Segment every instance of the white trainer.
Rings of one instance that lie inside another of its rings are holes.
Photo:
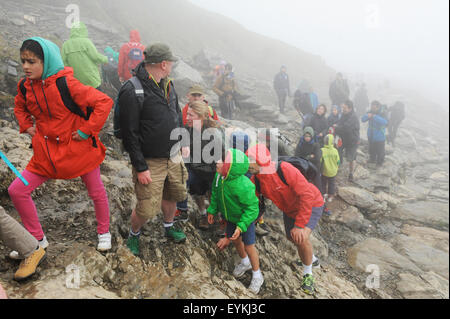
[[[242,262],[237,265],[236,265],[234,270],[233,272],[233,276],[237,278],[242,277],[245,273],[247,271],[251,269],[252,269],[252,267],[250,263],[248,264],[243,264]]]
[[[263,283],[264,283],[264,279],[262,275],[260,276],[262,277],[257,277],[253,276],[250,284],[249,289],[251,291],[255,294],[258,294]]]
[[[111,235],[108,231],[108,233],[102,234],[98,234],[98,243],[97,250],[103,252],[111,249]]]
[[[15,251],[11,251],[9,255],[9,259],[10,258],[14,260],[20,260],[25,259],[25,257],[20,255],[19,252]],[[46,249],[49,245],[49,244],[45,235],[44,235],[43,239],[39,241],[38,242],[39,246],[44,249]]]

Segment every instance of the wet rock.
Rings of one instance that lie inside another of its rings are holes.
[[[386,272],[390,273],[396,270],[410,270],[416,272],[421,272],[421,269],[419,268],[407,258],[396,252],[388,242],[374,238],[369,238],[364,241],[353,246],[347,251],[348,257],[348,262],[350,266],[358,270],[365,272],[368,265],[377,265],[380,269],[381,273]]]
[[[406,256],[424,271],[432,271],[447,279],[449,278],[449,254],[447,253],[424,244],[420,241],[404,235],[395,236],[392,241],[398,252]]]
[[[448,299],[448,281],[430,272],[429,273],[425,273],[418,276],[407,273],[403,273],[399,275],[400,279],[397,284],[397,289],[405,299]],[[432,280],[432,283],[428,282]],[[436,288],[436,282],[438,286]]]
[[[13,25],[18,26],[24,26],[25,24],[25,22],[21,19],[14,18],[9,20]]]
[[[445,252],[449,253],[449,236],[448,232],[439,231],[435,229],[426,227],[420,227],[408,225],[404,225],[402,228],[402,233],[423,243],[434,248],[439,249]]]
[[[8,74],[12,76],[16,76],[18,75],[17,71],[15,67],[9,65],[8,68]]]
[[[405,222],[415,222],[415,224],[424,225],[429,225],[437,229],[444,230],[448,231],[449,219],[449,209],[448,204],[435,202],[426,201],[422,201],[418,202],[411,202],[401,205],[391,212],[392,219],[393,218],[401,220]]]
[[[355,187],[339,187],[338,191],[338,195],[346,202],[351,205],[372,211],[384,208],[380,203],[376,201],[375,195],[363,189]]]
[[[330,221],[337,222],[342,224],[346,226],[355,231],[359,231],[368,227],[372,224],[364,218],[363,214],[361,214],[357,208],[353,206],[349,206],[349,207],[343,210],[338,209],[332,210],[332,214],[329,218]]]
[[[177,93],[180,96],[185,96],[188,92],[189,88],[194,84],[199,84],[204,87],[206,86],[202,77],[200,73],[196,70],[191,67],[181,59],[176,63],[171,75],[174,79],[175,84]]]

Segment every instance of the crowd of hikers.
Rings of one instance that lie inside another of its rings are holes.
[[[68,179],[81,178],[94,205],[97,222],[98,250],[104,252],[111,250],[110,213],[107,193],[100,176],[100,164],[104,161],[106,149],[98,137],[112,109],[114,112],[114,133],[121,141],[130,158],[137,202],[131,213],[129,233],[126,244],[134,255],[139,256],[141,228],[161,211],[165,236],[177,243],[185,242],[186,236],[178,224],[189,218],[188,194],[192,196],[199,212],[193,215],[199,229],[207,231],[213,223],[220,223],[217,249],[224,250],[232,242],[240,259],[232,273],[237,279],[252,269],[252,278],[249,289],[258,294],[264,281],[256,245],[256,235],[267,235],[270,230],[264,222],[265,200],[269,200],[282,211],[286,236],[296,246],[303,273],[301,287],[307,294],[315,294],[315,282],[311,268],[320,267],[319,259],[314,255],[310,237],[324,212],[330,214],[325,203],[332,201],[336,192],[335,179],[345,157],[349,164],[349,181],[353,180],[353,174],[359,141],[360,121],[355,106],[348,96],[350,89],[340,73],[330,87],[331,109],[327,117],[327,107],[309,85],[302,84],[295,93],[294,106],[303,116],[304,128],[293,157],[277,157],[270,134],[253,136],[237,128],[227,133],[217,113],[207,100],[204,87],[193,84],[187,95],[188,103],[181,109],[174,85],[169,76],[177,59],[167,44],[155,43],[147,46],[141,45],[138,30],[130,31],[130,41],[122,46],[119,53],[108,46],[101,55],[89,39],[86,25],[80,23],[73,26],[70,37],[61,48],[49,40],[38,37],[25,39],[19,51],[25,77],[19,81],[14,111],[21,132],[31,136],[33,155],[22,174],[28,184],[17,178],[8,188],[9,195],[22,221],[23,226],[0,209],[0,235],[4,244],[11,249],[10,258],[22,260],[13,278],[17,280],[29,279],[46,256],[47,241],[32,196],[34,190],[49,179]],[[369,162],[379,166],[383,164],[386,135],[385,128],[389,128],[389,140],[393,144],[399,124],[404,117],[404,106],[400,101],[388,109],[378,101],[374,101],[361,117],[361,122],[368,122]],[[215,71],[214,91],[219,97],[220,116],[226,120],[232,117],[232,102],[237,90],[232,65],[223,61]],[[274,81],[280,112],[285,112],[287,97],[291,95],[286,67],[282,66]],[[116,101],[99,90],[103,78],[118,90]],[[172,133],[177,130],[185,133],[174,139]]]

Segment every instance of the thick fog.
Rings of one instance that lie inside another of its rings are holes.
[[[284,41],[309,52],[322,56],[329,66],[345,73],[359,73],[378,75],[385,77],[398,86],[415,90],[424,96],[448,109],[449,101],[449,2],[445,0],[432,0],[428,1],[418,0],[318,0],[314,1],[294,0],[226,0],[190,0],[194,4],[229,17],[237,21],[249,30]]]

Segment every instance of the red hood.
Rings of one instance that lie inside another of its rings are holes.
[[[276,166],[274,162],[272,161],[270,152],[266,146],[267,145],[261,144],[256,144],[248,149],[246,153],[246,154],[249,158],[250,161],[256,161],[256,162],[261,168],[260,174],[273,174],[276,170]]]
[[[141,40],[139,31],[135,30],[131,30],[130,33],[130,42],[139,42],[139,44]]]

